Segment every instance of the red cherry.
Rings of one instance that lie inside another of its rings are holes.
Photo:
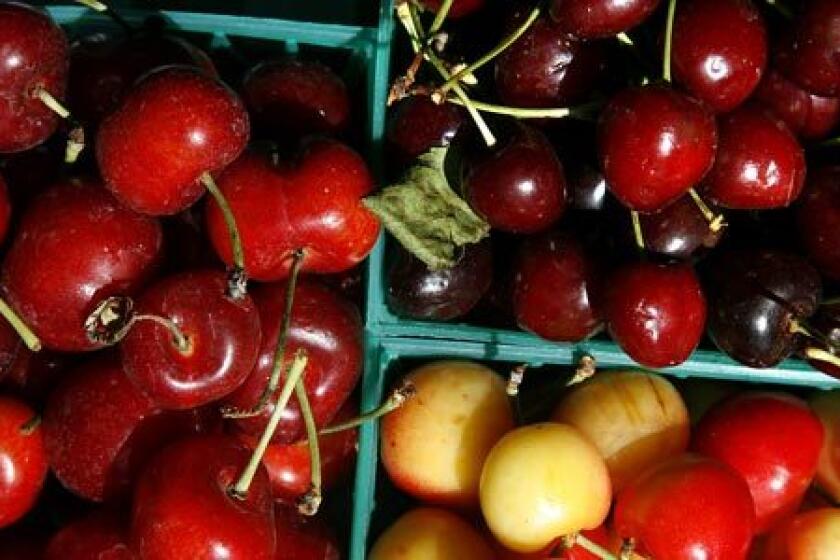
[[[350,118],[350,98],[345,84],[330,68],[318,62],[297,60],[262,62],[251,69],[243,79],[243,98],[252,116],[255,126],[262,128],[269,137],[290,138],[297,139],[309,134],[339,134],[347,128]]]
[[[454,0],[448,13],[448,18],[457,19],[466,16],[478,10],[483,7],[485,0]],[[427,9],[436,12],[440,7],[443,0],[421,0],[420,3]]]
[[[659,0],[551,0],[550,7],[550,13],[553,18],[568,31],[575,36],[586,39],[601,37],[608,37],[627,30],[639,24],[650,16],[659,4]]]
[[[772,69],[765,74],[755,93],[755,98],[770,109],[775,114],[784,121],[791,130],[801,138],[806,139],[819,139],[825,137],[840,121],[840,98],[834,97],[823,97],[810,93]]]
[[[334,533],[322,519],[317,517],[303,517],[292,508],[281,506],[275,508],[275,522],[278,550],[274,560],[339,560],[341,556],[338,542]]]
[[[20,337],[7,321],[0,321],[0,380],[6,380],[14,369],[15,363],[25,347]]]
[[[798,197],[804,184],[806,167],[803,149],[783,121],[762,107],[746,106],[722,117],[720,124],[720,141],[714,165],[704,181],[705,192],[714,203],[728,208],[753,210],[786,207]]]
[[[132,551],[144,560],[163,560],[197,558],[212,560],[275,560],[275,524],[269,479],[264,469],[259,467],[244,500],[229,494],[229,488],[249,460],[250,450],[232,438],[225,436],[205,436],[183,440],[168,447],[154,458],[142,474],[135,489],[130,536]]]
[[[780,71],[809,92],[824,96],[840,96],[840,35],[836,32],[840,24],[840,5],[834,0],[813,0],[804,4],[804,11],[797,20],[791,34],[784,39],[777,52],[776,63]]]
[[[800,237],[811,260],[825,276],[835,280],[840,280],[840,165],[818,169],[808,175],[808,184],[801,198],[801,202],[796,211],[797,221]]]
[[[227,86],[192,67],[170,66],[148,73],[124,99],[120,107],[102,122],[96,138],[96,157],[107,187],[127,206],[139,212],[156,215],[174,214],[193,204],[205,191],[200,179],[205,172],[216,173],[235,160],[245,147],[249,136],[249,119],[242,102]]]
[[[766,65],[767,55],[767,34],[761,14],[749,0],[692,0],[680,4],[676,12],[673,34],[672,59],[673,69],[676,80],[687,88],[692,94],[718,112],[730,111],[742,103],[757,86]]]
[[[612,99],[600,117],[598,133],[598,144],[601,163],[609,187],[619,200],[629,208],[643,212],[653,212],[674,201],[703,178],[713,163],[717,142],[717,133],[714,117],[703,104],[668,87],[653,85],[624,90]]]
[[[183,348],[168,328],[156,322],[142,321],[135,323],[120,345],[126,375],[161,408],[186,409],[210,403],[228,395],[240,386],[255,365],[261,342],[260,319],[253,301],[248,295],[236,300],[226,294],[227,278],[222,271],[205,270],[181,273],[159,280],[139,296],[136,307],[137,314],[159,316],[174,322],[185,338]]]
[[[352,149],[336,141],[319,139],[308,143],[295,165],[275,164],[266,156],[249,151],[218,177],[218,186],[228,201],[234,214],[241,217],[239,225],[245,256],[245,268],[250,278],[267,281],[286,278],[291,264],[291,254],[301,247],[305,252],[301,270],[320,273],[334,273],[350,268],[364,259],[374,246],[379,232],[379,223],[373,214],[362,205],[361,198],[371,192],[374,187],[372,179],[364,160]],[[219,206],[211,199],[206,208],[208,234],[217,252],[226,263],[232,263],[230,239]]]
[[[292,349],[303,348],[308,352],[308,362],[303,380],[317,426],[323,427],[331,421],[356,385],[361,373],[363,354],[363,325],[357,309],[351,304],[316,282],[301,278],[296,287],[286,348],[286,360],[291,361]],[[240,388],[225,399],[224,403],[234,408],[248,410],[257,405],[272,372],[276,347],[285,305],[286,282],[257,286],[252,292],[263,329],[263,339],[256,365]],[[283,412],[273,442],[290,443],[303,438],[304,428],[297,399],[292,399]],[[273,404],[268,404],[259,416],[234,420],[236,426],[244,432],[254,435],[261,435],[274,408]]]
[[[579,341],[595,334],[603,325],[599,303],[596,299],[598,287],[598,268],[577,240],[567,233],[553,232],[525,241],[520,249],[517,263],[514,269],[514,293],[513,298],[514,312],[519,326],[549,340],[564,341]]]
[[[605,310],[608,329],[612,337],[630,357],[643,366],[658,368],[680,364],[688,358],[700,341],[704,333],[706,316],[706,302],[699,282],[691,266],[687,264],[672,264],[668,265],[645,262],[638,262],[619,269],[612,274],[612,281],[608,285]]]
[[[129,381],[117,357],[109,355],[81,365],[67,374],[63,382],[52,393],[45,408],[43,424],[45,444],[51,469],[64,486],[80,496],[93,501],[114,500],[127,494],[145,461],[156,451],[172,441],[201,430],[205,422],[194,412],[164,412]]]
[[[103,299],[117,295],[130,295],[139,288],[152,273],[161,253],[162,237],[160,225],[156,220],[135,213],[121,206],[114,197],[93,180],[72,179],[55,185],[37,198],[24,215],[15,238],[2,266],[3,291],[8,302],[48,348],[63,351],[83,351],[99,348],[103,345],[88,338],[84,326],[85,319]]]
[[[399,167],[407,164],[433,147],[448,146],[462,127],[466,121],[462,109],[451,103],[436,104],[427,96],[409,96],[396,104],[389,116],[386,140],[388,150],[398,161]]]
[[[646,250],[671,258],[685,260],[716,246],[723,235],[723,229],[714,232],[710,227],[709,223],[690,196],[686,195],[656,213],[640,215],[640,225]],[[628,238],[633,234],[628,219],[622,229]]]
[[[35,412],[25,404],[14,398],[3,396],[0,400],[0,464],[3,468],[0,472],[0,527],[5,527],[17,521],[33,507],[43,486],[47,471],[47,462],[42,429],[39,424],[31,425]]]
[[[126,521],[122,517],[121,512],[104,509],[99,509],[78,520],[70,523],[59,530],[50,540],[42,560],[134,560],[134,556],[128,546],[128,530]]]
[[[57,128],[60,117],[39,99],[37,91],[42,90],[59,99],[64,96],[68,67],[68,44],[63,31],[44,11],[17,2],[3,2],[0,6],[0,43],[3,47],[0,57],[0,153],[18,152],[29,149],[45,141]]]
[[[819,420],[804,401],[785,394],[763,393],[746,393],[718,404],[705,414],[693,433],[692,448],[696,451],[724,462],[740,473],[748,483],[754,503],[757,533],[765,532],[796,511],[816,472],[823,438],[823,428]]]
[[[2,176],[0,176],[0,243],[4,240],[8,231],[11,217],[11,204],[10,204],[8,188]]]
[[[38,403],[44,402],[63,374],[66,367],[75,355],[58,353],[45,350],[32,353],[15,334],[20,342],[18,351],[13,360],[7,369],[7,374],[3,382],[13,393],[21,396],[29,402]]]
[[[754,522],[753,506],[748,487],[742,478],[729,467],[713,459],[690,455],[682,455],[657,466],[642,475],[618,494],[614,514],[615,528],[620,537],[637,539],[639,553],[669,560],[694,560],[701,558],[720,560],[744,560],[753,536]]]

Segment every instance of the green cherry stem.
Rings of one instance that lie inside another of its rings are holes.
[[[635,47],[635,44],[631,37],[625,32],[620,32],[615,36],[618,41],[626,45],[631,47]]]
[[[794,19],[794,15],[791,9],[786,5],[778,0],[766,0],[764,1],[786,19],[790,20]]]
[[[357,417],[342,423],[332,425],[319,431],[319,435],[328,435],[355,428],[365,423],[376,420],[399,408],[406,402],[416,395],[416,386],[412,383],[406,382],[393,391],[387,400],[381,405],[375,409],[362,414]]]
[[[566,107],[562,108],[528,108],[512,107],[488,103],[472,100],[471,102],[475,109],[479,111],[494,114],[510,116],[522,119],[534,119],[575,117],[583,119],[591,118],[590,111],[596,107],[600,107],[601,103],[595,104],[588,104],[570,108]],[[465,106],[462,100],[456,97],[450,96],[447,101],[460,106]]]
[[[18,334],[29,349],[34,352],[41,350],[42,346],[40,339],[36,335],[4,300],[0,298],[0,313]]]
[[[314,417],[302,378],[298,378],[295,384],[295,394],[298,400],[307,436],[310,460],[311,482],[309,491],[298,500],[298,509],[301,514],[308,516],[313,516],[318,512],[322,499],[322,481],[321,462],[317,428]]]
[[[601,546],[579,533],[574,536],[574,543],[578,545],[602,560],[617,560],[617,557],[605,548]]]
[[[204,172],[200,178],[201,182],[214,199],[222,213],[230,239],[233,259],[233,266],[230,273],[228,292],[233,299],[242,299],[246,292],[246,281],[243,245],[234,214],[228,202],[209,172]]]
[[[641,226],[640,217],[639,212],[634,210],[630,210],[631,219],[635,242],[638,248],[643,251],[645,249],[645,245],[643,233]]]
[[[821,142],[816,146],[823,147],[831,147],[840,145],[840,137],[836,137]]]
[[[673,31],[676,8],[676,0],[669,0],[664,41],[663,67],[662,76],[666,82],[672,82],[671,61],[673,38]]]
[[[442,26],[445,19],[448,15],[451,8],[455,0],[444,0],[438,10],[432,23],[429,29],[429,35],[433,35],[439,31]]]

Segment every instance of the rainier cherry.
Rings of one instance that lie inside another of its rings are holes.
[[[766,543],[763,553],[758,560],[832,560],[836,558],[840,547],[840,508],[825,507],[801,513],[772,533]]]
[[[42,431],[34,411],[22,402],[10,397],[0,397],[0,465],[2,465],[2,478],[0,478],[0,527],[5,527],[17,521],[32,508],[42,488],[47,472],[47,464]]]

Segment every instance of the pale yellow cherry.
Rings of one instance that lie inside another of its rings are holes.
[[[541,423],[513,430],[500,440],[488,455],[481,477],[480,495],[481,509],[488,526],[498,541],[506,547],[517,552],[537,552],[559,537],[599,526],[608,514],[611,500],[611,487],[607,468],[597,448],[576,429],[568,425],[555,423]]]
[[[505,381],[493,371],[479,364],[463,361],[441,361],[424,365],[404,377],[416,387],[416,396],[384,418],[381,424],[381,452],[383,465],[395,485],[404,491],[427,502],[468,508],[477,506],[479,480],[485,457],[496,442],[514,426],[512,411],[505,390]]]
[[[636,371],[603,371],[577,386],[560,401],[552,416],[552,420],[575,426],[598,448],[604,458],[611,476],[613,491],[617,492],[644,470],[669,458],[678,455],[687,449],[690,435],[690,422],[688,412],[681,396],[670,382],[658,375]]]
[[[422,507],[409,511],[392,524],[378,539],[371,550],[368,560],[495,560],[496,556],[490,545],[474,527],[455,514],[439,508]]]
[[[820,392],[811,399],[809,404],[820,420],[824,428],[824,437],[815,478],[816,484],[826,492],[836,501],[840,501],[840,389],[828,392]],[[837,559],[840,559],[840,551],[838,551]]]

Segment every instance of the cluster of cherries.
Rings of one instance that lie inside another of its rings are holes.
[[[348,135],[353,117],[350,94],[342,80],[322,63],[291,59],[252,64],[227,51],[214,58],[152,20],[140,28],[111,13],[124,30],[69,39],[45,11],[22,4],[2,1],[0,9],[0,172],[2,232],[6,240],[0,271],[0,375],[3,387],[0,399],[0,528],[0,557],[73,560],[207,558],[256,560],[338,558],[341,548],[332,527],[316,516],[322,491],[339,483],[352,467],[356,451],[357,407],[351,395],[361,374],[363,327],[354,292],[358,282],[355,266],[370,252],[379,234],[379,222],[360,202],[375,186],[364,159],[338,138]],[[241,87],[240,95],[220,80],[219,72]]]
[[[840,168],[830,163],[833,140],[825,140],[840,121],[840,4],[834,0],[808,0],[791,13],[779,1],[749,0],[552,0],[543,8],[533,2],[503,3],[457,0],[435,4],[450,7],[450,16],[462,17],[442,32],[433,23],[426,32],[413,8],[402,18],[418,54],[392,94],[396,102],[387,138],[393,161],[403,164],[432,147],[447,146],[448,181],[492,233],[491,238],[458,247],[452,266],[435,267],[416,253],[399,249],[389,269],[389,303],[394,312],[405,317],[439,320],[462,318],[484,326],[517,326],[552,341],[577,342],[605,330],[632,359],[647,367],[671,367],[686,361],[706,335],[723,352],[748,367],[770,367],[797,353],[823,372],[840,375],[840,306],[829,297],[840,276]],[[484,56],[474,57],[466,38],[500,28],[501,41]]]

